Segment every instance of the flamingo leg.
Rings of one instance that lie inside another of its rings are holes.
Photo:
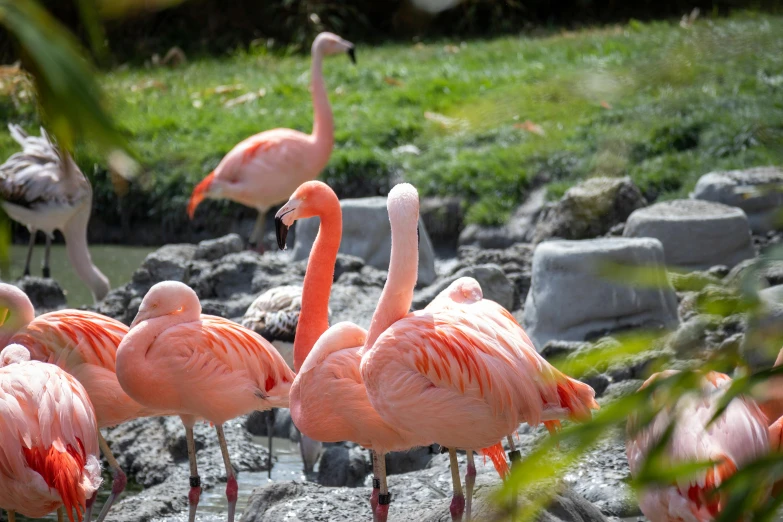
[[[370,450],[372,463],[373,479],[373,484],[370,502],[373,518],[373,522],[377,522],[377,516],[376,511],[378,504],[378,498],[380,491],[379,464],[379,457],[377,451]]]
[[[185,425],[188,455],[190,462],[190,489],[188,497],[189,505],[189,514],[188,518],[189,522],[195,522],[195,517],[201,491],[200,478],[198,474],[196,457],[195,453],[196,451],[192,425],[189,426]]]
[[[228,522],[233,522],[235,513],[238,491],[238,487],[232,465],[231,465],[222,425],[217,425],[215,426],[224,462],[226,468],[227,478],[226,494],[228,502]]]
[[[508,456],[511,463],[512,472],[521,460],[521,454],[520,450],[516,449],[515,443],[512,435],[510,433],[507,437],[507,441],[509,446]],[[516,495],[511,499],[510,508],[513,514],[516,510]]]
[[[8,517],[8,522],[16,522],[16,516],[14,511],[7,511]]]
[[[52,237],[48,234],[45,234],[46,238],[45,250],[42,274],[44,278],[50,278],[50,254]]]
[[[462,489],[456,452],[455,448],[449,448],[450,466],[453,483],[453,495],[450,510],[452,521],[457,522],[461,522],[465,504],[465,498]]]
[[[380,484],[377,507],[374,512],[377,518],[377,522],[387,522],[389,507],[391,500],[391,495],[388,491],[386,472],[386,453],[377,453],[378,471],[378,476]]]
[[[249,240],[251,247],[259,253],[264,253],[263,240],[266,217],[266,209],[259,209],[258,216]]]
[[[30,268],[31,260],[36,238],[37,233],[37,229],[30,229],[30,237],[23,275],[24,276],[30,276]]]
[[[273,463],[273,451],[272,447],[273,443],[273,436],[275,421],[275,414],[276,410],[277,409],[273,408],[268,411],[266,418],[266,424],[268,435],[269,466],[268,471],[268,478],[271,479],[271,474]]]
[[[473,450],[467,450],[467,466],[465,480],[466,497],[465,510],[467,522],[471,521],[472,497],[476,475],[476,470],[474,460],[474,454]]]
[[[106,458],[112,471],[113,480],[111,493],[102,508],[97,520],[101,522],[105,519],[111,507],[118,497],[124,491],[127,481],[127,477],[116,460],[110,448],[100,432],[98,434],[99,444],[102,452]]]
[[[64,512],[62,507],[61,507],[57,509],[57,521],[60,522],[64,522]]]

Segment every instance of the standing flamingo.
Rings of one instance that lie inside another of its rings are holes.
[[[74,522],[74,509],[78,520],[82,522],[88,499],[94,495],[101,483],[101,474],[97,440],[98,429],[94,410],[85,390],[77,380],[54,365],[31,361],[27,349],[18,345],[9,345],[0,352],[0,469],[0,507],[9,511],[9,521],[15,521],[14,511],[29,517],[39,518],[57,509],[61,521],[63,505],[70,521]]]
[[[270,289],[258,296],[248,308],[241,321],[242,326],[251,329],[266,339],[281,355],[290,368],[293,368],[293,345],[301,309],[302,287],[295,285],[287,285]],[[299,445],[305,476],[313,472],[314,467],[322,452],[322,443],[313,439],[299,432]],[[271,409],[266,417],[269,451],[272,452],[272,444],[276,409]],[[270,465],[269,474],[270,479],[272,469]]]
[[[457,469],[456,448],[468,450],[468,518],[475,472],[472,450],[482,449],[495,460],[504,459],[499,440],[514,432],[522,421],[534,426],[542,422],[552,431],[562,419],[586,420],[592,416],[590,410],[598,408],[592,388],[561,373],[539,355],[528,337],[508,311],[493,301],[484,299],[479,284],[471,278],[462,278],[455,281],[425,309],[409,314],[375,336],[368,335],[361,371],[369,401],[385,422],[404,430],[415,430],[418,436],[449,448],[455,492],[450,509],[453,519],[460,521],[466,506]]]
[[[149,409],[132,400],[120,387],[115,372],[116,350],[129,328],[118,321],[90,311],[74,310],[61,310],[44,314],[36,318],[33,306],[26,294],[16,287],[0,282],[0,345],[14,343],[27,347],[33,360],[55,364],[76,378],[86,390],[94,407],[99,428],[110,427],[140,417],[166,415],[170,412]],[[102,435],[98,432],[99,444],[112,470],[113,478],[112,491],[97,520],[102,521],[106,516],[112,504],[124,489],[127,481],[126,477]],[[89,516],[95,499],[91,498],[87,505]]]
[[[278,128],[259,133],[240,142],[224,157],[215,170],[205,177],[193,190],[188,207],[188,212],[191,220],[197,207],[204,198],[229,199],[258,210],[259,215],[249,241],[261,251],[266,213],[272,205],[285,201],[297,186],[307,180],[315,179],[327,164],[334,144],[334,125],[322,71],[323,56],[347,52],[352,62],[355,63],[354,45],[332,33],[322,32],[314,40],[311,50],[311,88],[314,110],[314,121],[312,133],[306,134],[292,129]]]
[[[668,486],[648,489],[641,493],[640,506],[643,514],[653,522],[710,522],[721,512],[726,498],[712,491],[745,464],[768,453],[770,445],[766,418],[754,401],[736,397],[721,416],[708,427],[721,398],[731,384],[729,376],[715,372],[710,372],[704,376],[700,395],[691,394],[680,398],[678,403],[660,411],[650,424],[637,431],[637,420],[632,417],[629,421],[629,438],[626,445],[628,461],[632,476],[638,474],[649,451],[655,447],[674,422],[674,426],[665,450],[667,456],[673,464],[697,461],[714,461],[715,465],[695,476],[683,478]],[[678,372],[670,370],[652,375],[642,386],[642,389],[657,379],[668,377]]]
[[[78,276],[90,289],[96,302],[102,300],[110,289],[109,280],[92,262],[87,243],[87,227],[90,217],[92,201],[92,186],[76,165],[68,153],[59,151],[42,127],[42,137],[28,136],[19,126],[8,124],[11,135],[24,149],[13,155],[0,167],[0,205],[12,219],[26,226],[30,232],[30,241],[23,275],[29,275],[31,259],[37,231],[43,231],[46,237],[43,276],[50,277],[49,261],[51,241],[55,230],[60,230],[65,238],[66,252],[70,263]]]
[[[305,276],[299,325],[294,343],[294,365],[297,375],[291,388],[290,401],[292,419],[302,433],[324,442],[353,441],[373,451],[374,484],[371,500],[374,518],[379,504],[388,508],[390,497],[386,492],[380,496],[380,477],[385,475],[384,455],[389,451],[404,450],[430,443],[417,435],[416,430],[405,430],[383,421],[369,403],[359,369],[367,331],[352,323],[342,322],[328,328],[328,305],[336,258],[341,241],[342,221],[340,204],[334,192],[323,182],[311,181],[301,185],[276,215],[278,246],[284,249],[286,231],[296,220],[316,216],[320,217],[320,228],[311,252]],[[418,222],[418,195],[411,185],[399,184],[390,191],[387,203],[392,233],[391,258],[388,279],[378,306],[373,316],[370,333],[384,329],[409,311],[417,278],[418,252],[416,233]]]
[[[228,521],[233,522],[237,498],[237,485],[225,440],[223,425],[228,420],[253,411],[288,406],[288,394],[294,375],[278,352],[259,335],[231,321],[218,317],[201,314],[201,305],[195,292],[182,282],[166,281],[154,285],[145,296],[129,332],[122,341],[117,351],[117,379],[129,397],[150,408],[168,410],[180,415],[185,426],[191,470],[191,489],[189,495],[189,521],[194,522],[200,491],[200,481],[197,470],[193,427],[197,419],[205,419],[214,424],[227,472]]]

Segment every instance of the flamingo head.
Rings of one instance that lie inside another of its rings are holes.
[[[163,281],[152,286],[143,299],[136,315],[130,326],[132,329],[141,322],[163,316],[178,315],[196,307],[196,314],[200,314],[201,308],[197,296],[193,290],[183,283],[176,281]]]
[[[347,53],[354,66],[356,64],[355,49],[354,44],[333,33],[327,32],[322,32],[316,36],[312,46],[312,53],[319,52],[323,55],[330,55],[343,53]]]
[[[194,189],[190,198],[187,210],[189,218],[192,220],[197,206],[207,197],[211,196],[210,192],[213,180],[215,175],[213,171],[202,180]]]
[[[29,350],[20,344],[10,344],[3,349],[0,353],[0,368],[12,364],[31,360]]]
[[[284,250],[288,230],[296,220],[320,215],[324,209],[336,204],[339,210],[339,203],[335,194],[329,186],[319,181],[308,181],[299,186],[285,205],[279,209],[275,216],[275,225],[278,247]]]

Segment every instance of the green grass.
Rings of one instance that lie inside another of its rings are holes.
[[[584,177],[630,175],[651,199],[686,195],[700,175],[713,170],[782,162],[783,153],[783,18],[745,13],[726,19],[700,20],[688,30],[673,22],[639,23],[534,38],[506,37],[490,40],[394,45],[357,49],[358,67],[351,66],[346,58],[334,57],[325,62],[326,80],[336,120],[336,148],[323,178],[345,193],[381,192],[401,177],[414,183],[422,194],[456,195],[464,198],[469,222],[501,224],[534,184],[549,184],[553,198]],[[269,56],[257,50],[219,59],[201,59],[176,70],[135,68],[110,72],[101,79],[112,99],[112,109],[130,133],[146,174],[133,193],[145,192],[132,214],[156,219],[182,212],[192,186],[211,170],[231,147],[246,136],[272,127],[312,128],[312,110],[308,86],[309,56]],[[0,115],[34,125],[33,108],[27,103],[15,104],[8,97],[0,98]],[[95,175],[98,201],[110,207],[114,195],[106,173],[99,168]],[[225,100],[263,88],[266,94],[252,102],[225,109]],[[0,134],[0,157],[16,150],[6,134]],[[421,154],[393,154],[394,147],[416,144]],[[542,135],[521,128],[528,119],[541,128]],[[215,87],[241,85],[236,92],[218,94]],[[444,115],[447,123],[424,116],[426,112]],[[80,161],[92,173],[92,158],[80,157]]]

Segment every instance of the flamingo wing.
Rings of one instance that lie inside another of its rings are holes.
[[[27,347],[31,354],[32,359],[55,364],[68,372],[81,364],[91,364],[115,372],[116,349],[128,331],[128,327],[122,323],[113,319],[93,312],[77,310],[62,310],[44,314],[36,318],[22,330],[13,336],[11,341]]]

